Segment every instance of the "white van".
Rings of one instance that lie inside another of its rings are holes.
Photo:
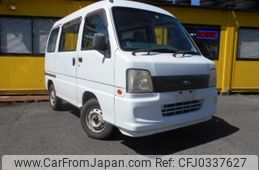
[[[179,21],[170,13],[157,7],[141,3],[121,0],[107,0],[95,3],[77,11],[56,22],[51,31],[47,45],[45,63],[45,74],[46,86],[49,92],[51,106],[55,111],[60,109],[64,100],[81,109],[81,123],[84,130],[90,137],[101,139],[109,136],[116,126],[123,134],[134,137],[149,135],[191,125],[209,120],[216,111],[217,94],[216,89],[216,73],[214,63],[203,56]]]

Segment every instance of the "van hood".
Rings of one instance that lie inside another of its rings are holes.
[[[137,69],[148,70],[150,73],[154,83],[157,82],[159,86],[166,90],[168,88],[159,85],[177,84],[177,86],[181,86],[184,81],[195,81],[194,85],[196,84],[198,89],[199,87],[200,89],[199,82],[204,82],[207,86],[208,76],[211,69],[215,68],[215,64],[213,62],[202,56],[196,55],[190,55],[186,54],[185,56],[181,55],[177,55],[175,58],[172,53],[161,53],[153,52],[148,55],[144,52],[142,53],[138,53],[134,56],[131,52],[125,52],[117,49],[115,57],[115,86],[119,87],[126,88],[126,73],[128,69]],[[168,87],[170,90],[173,87]]]
[[[194,75],[209,74],[209,70],[215,67],[213,63],[213,62],[202,56],[196,55],[191,55],[187,54],[183,56],[184,55],[180,54],[175,57],[170,53],[159,53],[155,52],[148,55],[147,53],[137,53],[136,56],[132,55],[131,52],[126,52],[125,51],[124,56],[128,58],[133,68],[145,69],[149,71],[150,72],[152,76],[162,76],[183,75]]]

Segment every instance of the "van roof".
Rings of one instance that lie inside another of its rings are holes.
[[[88,11],[93,11],[99,9],[110,9],[113,7],[123,7],[139,9],[146,10],[163,14],[168,15],[174,17],[172,14],[165,10],[152,5],[147,4],[139,2],[130,1],[126,0],[113,0],[113,2],[110,2],[110,0],[103,0],[98,2],[97,2],[87,6],[65,17],[55,23],[53,27],[55,27],[62,24],[77,18],[80,16],[84,16],[86,14],[90,12]]]

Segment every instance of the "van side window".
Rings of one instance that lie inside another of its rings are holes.
[[[107,25],[105,12],[103,10],[99,10],[99,11],[92,13],[91,13],[86,17],[85,22],[83,34],[82,41],[82,45],[81,49],[83,50],[92,49],[93,39],[94,35],[97,33],[104,33],[102,34],[106,35],[106,40],[108,41],[109,38],[108,35]]]
[[[59,31],[59,28],[55,28],[57,29],[52,30],[50,35],[49,42],[48,40],[47,52],[54,52],[55,50],[57,39]]]
[[[81,21],[81,19],[77,19],[75,20],[70,22],[63,25],[61,34],[59,47],[59,51],[74,51],[76,50],[78,37],[79,29]]]

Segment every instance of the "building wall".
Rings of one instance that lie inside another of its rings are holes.
[[[44,82],[44,55],[18,55],[0,54],[0,95],[9,94],[33,94],[46,93]],[[69,14],[93,2],[94,1],[85,1],[59,0],[2,0],[0,6],[0,15],[5,16],[16,16],[29,17],[33,16],[38,17],[56,17],[60,18]],[[15,9],[11,9],[14,5]]]
[[[259,72],[259,60],[255,61],[247,60],[237,60],[239,29],[243,27],[259,28],[259,22],[255,19],[259,17],[259,12],[252,12],[223,10],[194,8],[174,7],[162,6],[166,9],[173,13],[182,23],[187,24],[214,25],[220,26],[221,31],[220,38],[220,42],[219,59],[214,61],[217,66],[218,82],[217,87],[221,92],[238,91],[259,91],[259,76],[257,75]],[[44,55],[14,55],[0,54],[0,66],[1,70],[0,75],[0,95],[7,94],[45,93],[44,80]],[[53,1],[49,0],[39,0],[35,1],[31,0],[2,0],[0,7],[0,15],[23,16],[48,17],[62,17],[68,14],[93,2],[94,1],[85,1],[57,0]]]
[[[238,11],[218,10],[212,9],[186,8],[180,8],[166,7],[166,9],[172,12],[183,23],[211,25],[221,25],[220,50],[219,60],[213,61],[217,64],[218,82],[217,87],[221,92],[238,91],[248,92],[251,91],[259,91],[259,60],[237,60],[239,29],[245,27],[250,28],[254,28],[259,30],[259,22],[255,19],[259,17],[259,12],[254,11],[252,12]]]

